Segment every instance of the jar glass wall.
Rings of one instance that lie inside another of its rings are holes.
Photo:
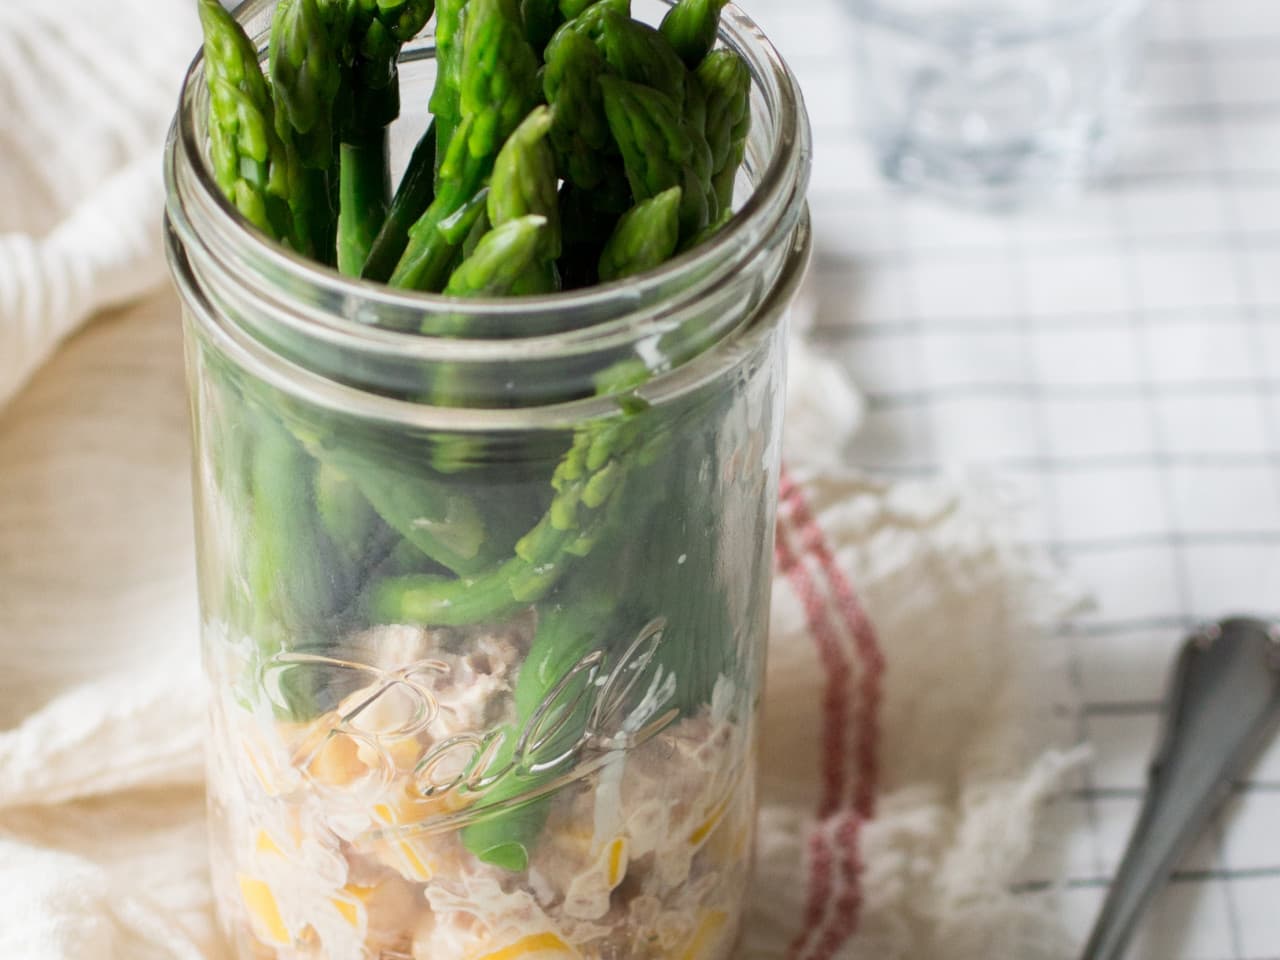
[[[209,760],[214,883],[223,927],[240,958],[728,958],[749,873],[754,817],[754,748],[767,612],[779,444],[783,316],[807,258],[808,129],[792,76],[748,19],[728,9],[721,35],[752,67],[754,124],[736,219],[713,241],[634,281],[550,297],[486,302],[407,294],[347,279],[296,258],[248,231],[213,187],[205,164],[200,61],[192,67],[168,151],[170,261],[184,302],[195,443],[195,485],[205,665],[211,684]],[[405,52],[402,101],[426,104],[432,73],[430,37]],[[477,336],[457,341],[421,334],[463,312]],[[263,36],[272,4],[255,1],[239,11],[252,36]],[[453,406],[422,403],[444,381]]]

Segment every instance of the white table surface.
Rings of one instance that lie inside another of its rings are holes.
[[[1072,708],[1079,737],[1094,744],[1095,760],[1072,792],[1051,813],[1052,827],[1069,831],[1068,880],[1058,902],[1083,938],[1137,813],[1170,659],[1192,624],[1236,612],[1280,612],[1280,3],[1275,0],[1158,0],[1140,109],[1119,166],[1103,185],[1063,208],[1000,219],[964,214],[889,190],[877,177],[852,112],[851,28],[834,0],[746,2],[799,74],[815,125],[816,164],[811,198],[818,244],[811,287],[819,303],[817,339],[842,358],[869,400],[868,420],[847,454],[853,464],[894,475],[925,475],[954,468],[982,470],[1018,492],[1029,505],[1025,535],[1046,546],[1097,603],[1060,636],[1079,709]],[[1280,748],[1274,746],[1155,906],[1132,952],[1132,960],[1259,960],[1280,957]]]

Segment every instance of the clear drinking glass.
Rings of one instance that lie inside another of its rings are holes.
[[[650,273],[619,283],[544,297],[483,301],[408,293],[342,277],[268,243],[248,228],[213,185],[206,155],[207,96],[198,59],[187,80],[167,152],[169,260],[184,308],[195,452],[195,495],[204,661],[211,688],[208,758],[213,881],[221,924],[238,960],[726,960],[733,955],[753,850],[756,728],[763,670],[779,454],[784,317],[810,252],[805,199],[810,153],[807,118],[793,77],[750,20],[727,8],[720,41],[741,52],[753,75],[752,123],[736,218],[710,241]],[[435,69],[431,36],[408,46],[400,70],[408,139],[421,130]],[[263,40],[275,3],[253,0],[237,8],[251,35]],[[424,386],[447,377],[454,406],[423,401]],[[423,335],[462,315],[474,338]]]
[[[856,20],[855,49],[861,115],[885,175],[893,181],[969,205],[1003,208],[1079,185],[1110,155],[1116,135],[1122,131],[1139,70],[1148,0],[847,0]]]

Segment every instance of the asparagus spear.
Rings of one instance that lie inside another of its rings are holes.
[[[547,242],[548,222],[546,217],[531,215],[512,220],[489,231],[479,242],[474,252],[453,273],[444,291],[446,295],[461,297],[476,296],[501,296],[510,292],[531,267],[535,266]]]
[[[437,131],[437,149],[436,158],[437,170],[443,162],[461,119],[461,76],[463,15],[467,0],[438,0],[435,33],[437,75],[429,105]]]
[[[407,244],[410,227],[427,209],[434,197],[434,184],[437,146],[436,125],[433,121],[416,146],[378,234],[371,247],[362,272],[363,278],[384,282],[390,277]]]
[[[560,12],[565,20],[571,20],[579,16],[590,7],[599,0],[559,0],[559,6]],[[627,0],[627,11],[629,12],[629,6],[630,0]]]
[[[483,227],[474,249],[452,275],[444,292],[454,296],[495,296],[554,292],[560,285],[555,265],[561,242],[554,156],[546,140],[551,124],[550,112],[545,107],[534,110],[506,141],[496,160],[487,199],[487,216],[477,223],[473,236]],[[478,446],[466,437],[441,438],[433,461],[437,469],[450,473],[479,461]],[[465,405],[465,396],[459,395],[458,365],[438,372],[431,387],[432,402],[439,405]],[[433,322],[432,333],[459,336],[467,334],[467,318],[456,314],[445,331]]]
[[[600,36],[598,41],[606,60],[615,74],[623,79],[661,91],[671,98],[675,104],[682,105],[684,101],[686,72],[678,55],[664,35],[652,27],[607,9],[600,17]]]
[[[316,513],[331,541],[347,563],[354,568],[364,564],[372,535],[381,521],[357,485],[348,475],[328,464],[320,463],[316,468],[313,482]]]
[[[492,170],[499,149],[534,105],[537,61],[524,35],[516,0],[470,0],[464,32],[460,96],[461,125],[450,140],[437,182],[436,197],[429,208],[411,229],[409,244],[390,280],[393,286],[424,290],[439,290],[445,283],[449,264],[462,238],[452,241],[444,225],[473,199]]]
[[[275,130],[285,142],[292,142],[305,169],[327,171],[333,162],[334,134],[334,106],[342,79],[342,34],[344,27],[338,16],[339,10],[327,2],[322,10],[318,0],[280,0],[271,23],[269,66],[275,109]]]
[[[342,7],[346,30],[344,52],[345,63],[352,64],[361,60],[371,63],[394,66],[402,46],[423,29],[435,10],[435,0],[322,0],[322,2]],[[395,97],[396,92],[386,91],[386,96]],[[374,87],[380,86],[375,79]]]
[[[296,145],[305,170],[305,188],[311,213],[311,248],[316,258],[333,263],[335,254],[339,270],[350,275],[359,275],[387,210],[390,189],[386,128],[399,113],[396,61],[401,44],[424,26],[433,9],[432,0],[281,0],[273,20],[270,60],[279,135]],[[337,223],[330,205],[330,170],[334,161],[335,124],[340,137]]]
[[[504,618],[545,597],[576,559],[588,555],[607,528],[608,507],[617,497],[630,462],[644,462],[650,455],[644,433],[645,418],[637,416],[644,408],[633,403],[628,393],[650,376],[646,367],[638,361],[623,361],[600,376],[599,388],[605,395],[618,395],[623,417],[594,423],[578,431],[568,452],[552,477],[553,498],[543,518],[516,544],[514,556],[479,574],[452,579],[430,576],[394,578],[375,583],[368,592],[366,607],[372,622],[459,626]]]
[[[291,424],[292,431],[315,460],[347,476],[386,524],[431,560],[460,576],[475,576],[488,570],[510,549],[515,537],[506,528],[522,511],[498,502],[486,502],[431,472],[424,443],[374,436],[349,435],[347,428],[338,424]],[[419,446],[424,452],[414,453]]]
[[[520,668],[513,696],[517,720],[505,733],[505,738],[488,769],[499,770],[519,761],[520,730],[526,730],[547,697],[577,663],[597,645],[616,610],[616,590],[585,585],[582,593],[574,592],[540,607],[537,629],[529,653]],[[468,825],[462,832],[463,843],[478,859],[511,871],[526,870],[533,849],[549,815],[550,797],[543,797]],[[550,778],[548,774],[537,775],[518,768],[484,794],[477,807],[479,811],[531,792]],[[561,739],[571,741],[586,723],[585,708],[579,707],[572,716],[559,718],[565,725]],[[573,689],[566,689],[559,700],[571,705],[589,680],[581,675]],[[554,753],[556,744],[550,744],[547,753]]]
[[[386,218],[391,199],[388,136],[388,127],[400,113],[397,60],[403,44],[421,30],[434,11],[434,0],[348,0],[350,15],[346,41],[348,61],[343,76],[344,95],[339,123],[340,150],[339,161],[340,195],[337,245],[338,267],[346,275],[361,276],[374,242]]]
[[[649,199],[674,186],[683,187],[680,215],[681,235],[690,236],[701,230],[709,220],[706,187],[699,182],[694,165],[694,144],[679,109],[670,97],[657,90],[611,77],[603,77],[600,81],[604,92],[605,106],[611,132],[622,153],[628,179],[636,200]]]
[[[251,470],[251,484],[253,495],[253,540],[248,555],[249,582],[259,624],[255,634],[259,643],[275,649],[286,645],[290,636],[306,636],[322,628],[351,598],[350,568],[339,561],[338,552],[316,520],[314,509],[313,465],[292,437],[268,416],[260,413],[254,416],[254,449]]]
[[[394,45],[398,54],[399,47],[410,40],[422,30],[430,19],[435,9],[435,0],[355,0],[362,10],[369,14],[385,32],[387,40]]]
[[[514,693],[516,719],[488,770],[514,769],[481,795],[474,812],[534,793],[567,771],[553,765],[537,770],[535,765],[553,760],[581,738],[590,717],[585,694],[591,679],[583,673],[572,679],[569,672],[591,651],[607,649],[611,640],[631,638],[658,613],[667,618],[672,635],[662,647],[658,662],[681,679],[673,706],[690,715],[707,702],[717,677],[733,662],[732,636],[723,591],[714,583],[718,560],[713,551],[717,520],[713,508],[697,513],[698,497],[706,498],[706,485],[689,463],[671,460],[668,440],[653,436],[651,426],[643,451],[629,459],[627,486],[612,502],[607,524],[611,537],[605,550],[614,562],[578,566],[579,574],[538,604],[538,625],[530,651],[520,669]],[[481,860],[512,871],[525,870],[550,812],[551,797],[541,796],[473,822],[461,833],[464,844]],[[550,724],[557,728],[551,743],[521,743],[520,731],[539,733]],[[693,513],[658,503],[677,489]],[[532,732],[535,718],[552,698],[558,711]],[[651,533],[642,538],[626,537],[621,529],[642,522]],[[646,570],[643,584],[623,583],[627,570]],[[708,580],[703,594],[699,576]]]
[[[712,153],[712,180],[721,212],[731,207],[734,181],[745,155],[745,148],[751,125],[750,106],[751,77],[745,62],[734,51],[718,50],[708,54],[695,73],[706,95],[706,137]]]
[[[731,207],[725,207],[715,219],[699,232],[681,243],[678,249],[682,252],[695,248],[705,243],[718,233],[733,219],[734,213]]]
[[[570,556],[543,566],[527,584],[540,595],[557,591],[538,607],[538,626],[532,646],[520,670],[514,695],[517,718],[488,769],[505,769],[511,762],[536,763],[546,757],[516,755],[529,747],[518,740],[518,730],[528,730],[535,715],[577,662],[593,648],[598,648],[615,615],[619,600],[618,568],[609,564],[579,565],[583,572],[573,583],[558,589],[565,561],[588,552],[606,531],[619,531],[622,510],[635,499],[626,495],[627,469],[654,463],[659,449],[643,417],[644,405],[622,399],[622,419],[598,423],[580,431],[553,481],[558,493],[542,523],[517,545],[517,557],[504,566],[501,577],[510,577],[520,563],[538,563],[547,549],[583,522],[583,515],[591,510],[597,531],[586,535],[580,528],[568,549]],[[524,870],[548,815],[550,798],[543,797],[470,824],[463,832],[463,842],[481,860],[511,870]],[[533,771],[522,767],[486,792],[475,809],[480,810],[536,790],[556,775],[556,770]],[[637,361],[623,361],[601,376],[598,387],[603,393],[640,384],[649,374]],[[562,731],[556,742],[573,742],[587,722],[586,706],[556,720]],[[571,705],[588,680],[580,675],[577,690],[563,690],[557,700]],[[488,620],[494,610],[478,605],[467,610],[468,615]],[[390,585],[425,583],[427,578],[405,578]],[[559,752],[556,743],[543,748],[549,755]],[[639,446],[625,452],[621,447],[638,442]]]
[[[547,139],[552,128],[553,114],[547,107],[540,107],[531,112],[507,140],[497,157],[492,175],[487,205],[489,219],[495,228],[522,217],[537,215],[545,219],[543,256],[554,261],[560,254],[561,237],[557,199],[557,182],[555,158]]]
[[[296,153],[280,137],[275,128],[274,109],[267,82],[260,69],[257,51],[236,20],[215,0],[200,0],[199,13],[204,33],[205,69],[210,98],[209,123],[210,153],[216,182],[238,211],[259,230],[305,254],[311,245],[305,227],[307,196],[299,189],[300,167]]]
[[[660,29],[690,71],[696,69],[713,47],[718,30],[721,12],[728,0],[678,0],[662,21]]]
[[[474,118],[474,128],[470,131],[469,148],[474,155],[493,156],[534,106],[535,102],[534,80],[538,66],[537,59],[522,32],[520,14],[515,0],[471,0],[468,10],[463,42],[463,63],[460,75],[460,105],[462,119]]]
[[[643,201],[623,215],[601,254],[599,269],[600,281],[607,282],[620,279],[655,268],[670,258],[676,250],[679,238],[679,210],[681,203],[682,189],[677,185],[649,200]]]
[[[635,564],[647,574],[635,594],[644,620],[660,612],[665,619],[664,641],[658,649],[657,660],[677,681],[673,706],[690,716],[710,701],[717,679],[723,674],[732,675],[737,658],[728,597],[720,579],[724,566],[716,486],[703,480],[700,465],[711,464],[710,475],[717,476],[719,462],[714,435],[693,439],[668,455],[656,469],[654,481],[681,508],[654,510],[651,531]],[[726,400],[701,413],[712,423],[725,412]]]
[[[546,46],[557,29],[565,21],[565,16],[562,12],[558,0],[522,0],[521,10],[526,29],[526,36],[535,52],[541,58]]]
[[[549,293],[559,289],[559,277],[554,263],[561,254],[561,230],[559,216],[555,157],[547,141],[552,122],[552,114],[548,108],[542,107],[533,111],[508,139],[496,159],[487,202],[488,222],[497,229],[518,219],[536,215],[544,220],[532,259],[506,292],[515,294]]]
[[[589,38],[576,30],[561,28],[547,46],[543,87],[547,102],[554,108],[550,139],[556,152],[558,165],[568,181],[585,190],[593,189],[604,178],[605,153],[610,137],[599,78],[608,69],[603,55]]]
[[[349,134],[340,147],[340,164],[339,213],[336,244],[338,270],[348,276],[362,276],[390,206],[391,186],[388,153],[387,132],[384,128],[365,135]]]
[[[712,181],[714,167],[712,151],[708,141],[706,129],[707,123],[708,92],[696,73],[691,73],[687,78],[683,120],[690,139],[692,150],[690,165],[706,198],[708,222],[719,219],[720,208],[719,199]]]
[[[269,71],[275,108],[276,129],[281,138],[295,147],[303,169],[302,182],[310,213],[310,253],[323,261],[331,262],[336,217],[331,207],[329,174],[334,152],[334,111],[341,80],[341,48],[346,28],[344,9],[339,5],[318,0],[282,0],[274,12],[269,49]]]
[[[611,77],[603,77],[601,81],[607,118],[611,132],[622,153],[629,182],[636,200],[648,199],[669,188],[681,184],[684,167],[690,162],[692,147],[677,107],[669,97],[654,89]]]

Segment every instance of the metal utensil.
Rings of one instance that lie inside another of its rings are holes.
[[[1204,628],[1186,642],[1177,663],[1171,686],[1162,738],[1150,770],[1149,787],[1142,813],[1083,956],[1083,960],[1120,960],[1142,912],[1168,879],[1171,872],[1280,723],[1280,624],[1236,617]]]

